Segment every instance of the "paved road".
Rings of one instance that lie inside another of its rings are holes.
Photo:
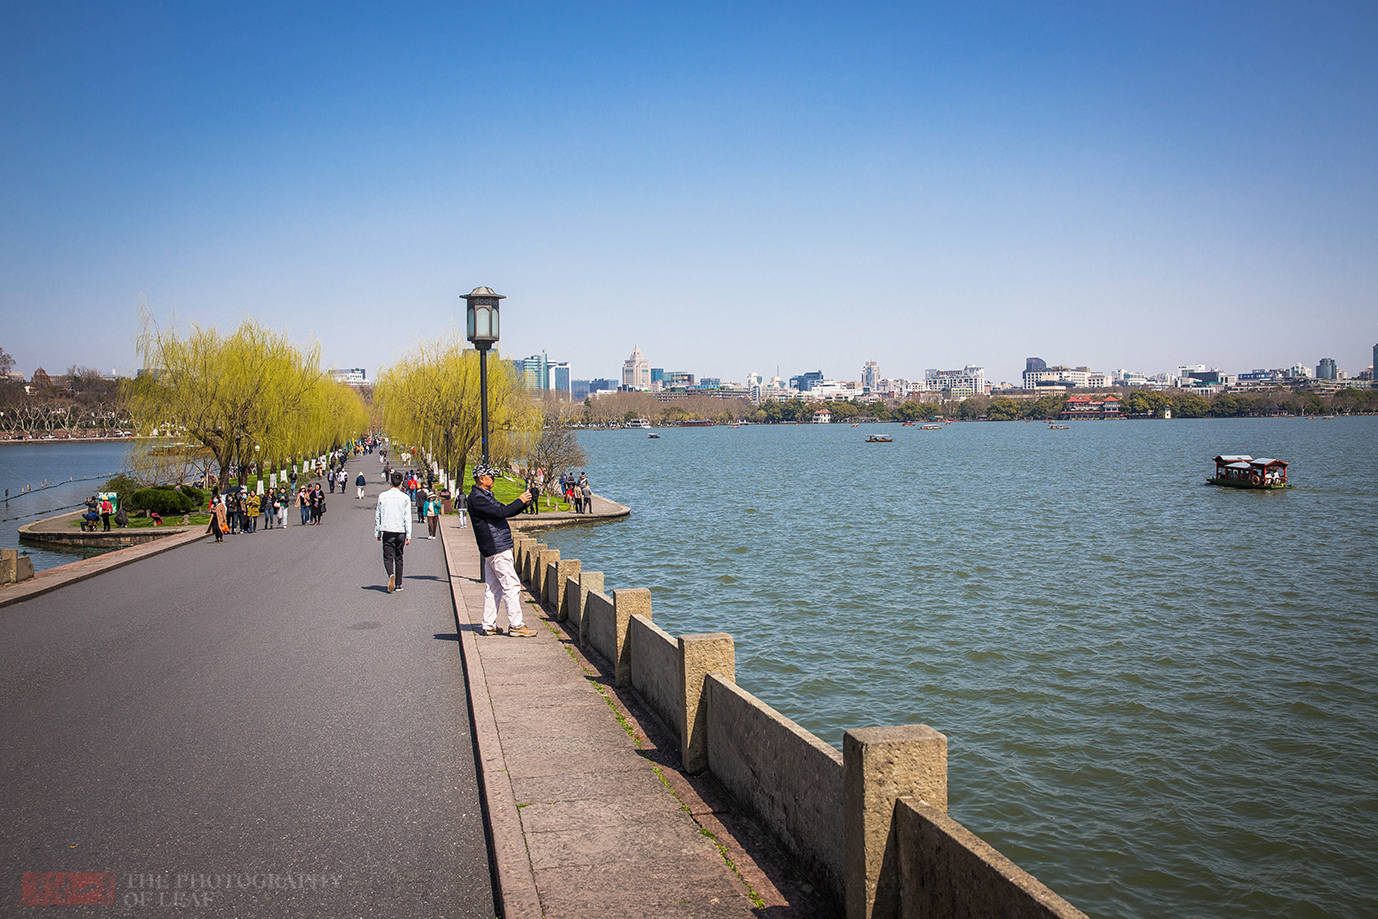
[[[298,527],[294,508],[287,529],[228,537],[219,547],[207,539],[0,610],[0,705],[5,733],[0,749],[0,916],[31,914],[21,903],[24,872],[107,872],[115,874],[114,907],[45,907],[43,916],[158,915],[169,903],[194,901],[193,916],[493,917],[494,904],[453,611],[440,541],[415,539],[407,551],[406,592],[388,595],[372,527],[374,499],[382,487],[374,456],[354,461],[372,479],[366,499],[331,494],[321,527]]]

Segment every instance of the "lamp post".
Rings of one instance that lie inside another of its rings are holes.
[[[506,298],[487,287],[477,287],[465,297],[467,338],[480,352],[481,414],[481,443],[482,461],[485,465],[489,463],[489,444],[486,369],[486,353],[499,339],[499,301]]]

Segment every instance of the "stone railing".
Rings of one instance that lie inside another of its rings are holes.
[[[947,815],[947,739],[925,724],[847,730],[841,753],[735,684],[734,640],[724,633],[672,636],[653,623],[650,591],[643,589],[605,591],[603,573],[589,571],[528,535],[516,535],[516,568],[532,593],[590,657],[599,660],[618,687],[631,690],[677,739],[685,772],[709,774],[733,795],[843,908],[848,919],[986,916],[1032,919],[1080,917],[1084,914]]]
[[[33,559],[26,555],[20,555],[17,549],[0,549],[0,587],[34,578]]]

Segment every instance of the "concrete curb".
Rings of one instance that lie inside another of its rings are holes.
[[[114,550],[96,557],[76,561],[36,573],[33,579],[0,588],[0,608],[16,604],[30,598],[172,549],[194,542],[205,535],[204,530],[196,529],[169,533],[155,541]]]
[[[585,525],[623,519],[631,514],[631,508],[594,494],[596,511],[589,514],[579,514],[571,512],[550,512],[534,515],[521,514],[508,519],[509,526],[513,531],[522,532],[530,530],[576,525]]]
[[[456,564],[452,563],[451,539],[471,538],[470,531],[459,526],[457,517],[442,517],[440,527],[465,672],[465,678],[477,754],[476,759],[491,843],[496,892],[501,915],[505,919],[541,919],[542,914],[531,860],[506,764],[485,675],[477,648],[474,630],[482,616],[468,609],[459,585],[464,576],[456,573]]]

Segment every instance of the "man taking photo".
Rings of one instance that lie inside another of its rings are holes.
[[[479,550],[484,559],[485,592],[482,619],[482,635],[498,635],[497,612],[500,600],[507,611],[508,635],[515,637],[535,637],[537,632],[525,626],[520,601],[520,581],[514,567],[512,537],[507,518],[518,514],[533,500],[530,491],[525,491],[515,500],[507,504],[498,503],[492,492],[496,469],[481,463],[474,469],[473,476],[475,484],[468,497],[468,508]]]

